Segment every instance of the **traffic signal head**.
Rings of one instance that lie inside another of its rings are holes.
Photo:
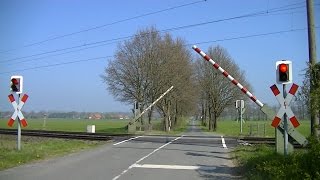
[[[10,90],[11,92],[15,92],[17,94],[21,94],[23,90],[23,77],[21,76],[11,76],[10,86]]]
[[[291,61],[287,61],[283,60],[284,61],[277,61],[276,65],[276,69],[277,83],[280,84],[287,84],[292,83],[292,63]]]
[[[278,72],[279,74],[279,81],[281,82],[285,82],[289,81],[289,69],[288,64],[279,64]]]

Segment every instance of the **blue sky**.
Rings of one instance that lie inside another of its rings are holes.
[[[186,40],[195,57],[199,57],[191,48],[193,43],[205,51],[210,46],[219,45],[225,47],[235,61],[245,73],[253,88],[253,93],[260,101],[270,104],[278,104],[269,88],[275,81],[275,61],[284,59],[293,61],[294,83],[301,84],[303,78],[302,74],[308,60],[307,31],[302,29],[307,28],[305,1],[301,0],[244,0],[240,1],[228,0],[209,0],[205,1],[189,0],[157,0],[152,1],[142,0],[128,1],[122,0],[112,1],[94,0],[90,1],[78,0],[31,0],[27,1],[9,0],[0,1],[0,24],[0,111],[13,110],[8,100],[10,75],[24,75],[24,92],[30,96],[23,110],[32,111],[46,110],[65,111],[93,111],[100,112],[123,111],[130,111],[131,105],[124,104],[116,101],[108,92],[100,77],[117,47],[117,43],[110,43],[103,46],[79,50],[88,47],[90,43],[130,36],[140,29],[153,26],[160,30],[240,16],[269,10],[271,12],[260,15],[224,21],[186,28],[169,32],[175,37],[180,37]],[[104,27],[26,47],[28,45],[55,37],[72,33],[169,8],[193,2],[198,2],[190,5],[122,22],[110,25]],[[316,26],[320,26],[320,0],[315,0],[315,12]],[[225,39],[291,30],[291,32],[231,40]],[[94,58],[101,58],[99,59],[57,66],[50,66],[54,64],[58,64]],[[76,46],[81,47],[53,53],[48,52]],[[319,43],[320,34],[317,28],[318,57],[320,56]],[[211,41],[222,40],[224,41],[199,44],[199,42]],[[282,7],[279,12],[274,12],[278,7]],[[42,68],[31,69],[37,67]]]

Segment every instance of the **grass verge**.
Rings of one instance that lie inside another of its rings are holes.
[[[16,148],[16,136],[8,135],[0,135],[0,170],[6,169],[12,167],[27,163],[67,154],[90,148],[95,147],[103,143],[103,142],[92,141],[74,140],[48,138],[32,137],[22,136],[21,150],[19,152]]]
[[[257,180],[262,179],[277,179],[281,180],[286,179],[320,179],[320,167],[318,166],[320,162],[320,144],[318,140],[309,140],[310,144],[307,150],[297,150],[293,153],[287,156],[285,156],[275,153],[274,149],[275,148],[263,145],[255,146],[242,146],[238,147],[232,152],[238,166],[240,166],[241,170],[246,178],[250,180],[251,179]]]

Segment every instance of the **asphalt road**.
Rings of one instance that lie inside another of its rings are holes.
[[[25,165],[2,171],[0,171],[0,180],[55,180],[59,179],[64,180],[86,180],[90,179],[95,180],[136,180],[149,179],[154,180],[173,179],[177,180],[196,179],[239,179],[235,172],[235,168],[229,155],[229,151],[237,144],[235,139],[226,139],[220,136],[208,136],[202,133],[197,125],[190,125],[188,132],[181,136],[172,137],[168,136],[140,136],[124,141],[116,142],[88,151],[76,153],[59,158],[47,160],[41,162]]]

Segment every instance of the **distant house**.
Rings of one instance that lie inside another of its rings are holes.
[[[89,119],[95,120],[99,120],[103,118],[101,114],[99,113],[94,113],[89,115]]]

